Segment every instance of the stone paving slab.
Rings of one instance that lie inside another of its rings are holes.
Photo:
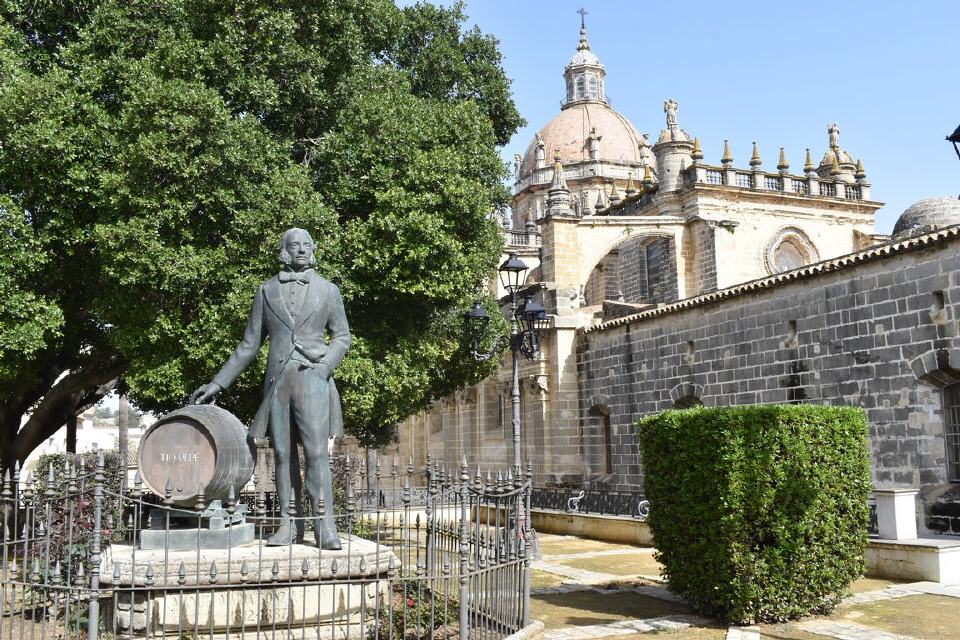
[[[544,635],[544,640],[584,640],[622,635],[660,631],[674,631],[698,625],[707,624],[710,620],[694,615],[681,614],[656,618],[618,621],[606,624],[569,627],[547,631]]]
[[[617,580],[618,576],[611,574],[590,571],[568,567],[564,565],[549,563],[541,560],[531,563],[532,568],[570,578],[576,580],[588,582],[596,582]]]
[[[566,583],[555,586],[531,589],[531,595],[549,595],[589,591],[605,595],[628,591],[670,602],[683,603],[682,599],[669,591],[666,587],[659,585],[615,585],[611,587],[605,588],[594,585],[578,583]]]
[[[760,640],[760,632],[759,627],[753,626],[747,627],[729,627],[724,640]]]
[[[917,640],[912,637],[886,632],[874,627],[868,627],[846,622],[838,622],[827,620],[810,620],[798,623],[798,628],[814,634],[826,636],[840,640]]]
[[[960,585],[945,585],[933,582],[922,582],[905,585],[900,585],[900,587],[914,589],[922,593],[933,595],[939,595],[951,597],[960,598]]]
[[[917,595],[921,595],[926,592],[907,586],[900,585],[886,588],[881,590],[863,592],[849,596],[843,599],[842,603],[845,605],[854,605],[911,596]]]

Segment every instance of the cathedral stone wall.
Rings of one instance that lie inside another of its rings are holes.
[[[622,297],[624,301],[635,302],[647,301],[649,291],[647,278],[646,247],[642,238],[625,241],[620,247],[619,252],[621,262],[620,273]],[[618,300],[615,296],[607,300]]]
[[[611,474],[601,479],[613,488],[641,489],[642,481],[635,425],[639,417],[678,406],[805,402],[864,407],[868,420],[874,486],[922,488],[921,499],[930,500],[948,484],[940,388],[960,379],[960,342],[957,338],[956,304],[960,302],[960,232],[955,229],[930,245],[894,250],[879,248],[866,252],[854,262],[842,259],[779,281],[779,277],[670,306],[631,320],[621,319],[581,333],[576,347],[581,421],[595,432],[598,415],[609,415]],[[932,530],[941,530],[954,524],[929,514],[922,521]],[[584,462],[593,467],[600,458],[593,450]]]
[[[691,225],[690,231],[693,249],[691,258],[693,262],[692,269],[694,276],[693,280],[697,283],[698,288],[689,292],[692,296],[717,290],[717,271],[714,234],[715,230],[713,226],[705,221],[700,221]]]

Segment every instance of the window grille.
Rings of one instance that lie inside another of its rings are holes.
[[[950,482],[960,482],[960,384],[954,384],[945,388],[942,392],[944,413],[944,431],[946,450],[947,476]]]
[[[809,192],[809,185],[805,180],[801,180],[793,179],[793,187],[794,191],[798,194],[807,195]]]
[[[862,200],[862,191],[860,185],[845,185],[845,195],[846,199],[857,200]]]
[[[744,173],[737,173],[736,177],[737,179],[737,186],[744,188],[754,188],[754,177],[752,174]]]
[[[835,183],[825,182],[820,182],[820,192],[822,196],[836,197],[837,194],[836,185]]]
[[[706,183],[720,185],[724,184],[724,179],[723,172],[719,170],[715,170],[707,169],[705,179]]]
[[[582,99],[585,94],[585,80],[583,76],[578,76],[576,79],[576,99]]]
[[[783,187],[781,178],[773,176],[765,176],[764,181],[764,185],[767,190],[781,191]]]

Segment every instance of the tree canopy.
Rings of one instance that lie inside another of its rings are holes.
[[[317,242],[318,272],[341,286],[354,338],[352,349],[337,371],[348,429],[367,443],[382,442],[400,420],[491,369],[465,360],[459,316],[495,267],[503,241],[489,213],[506,203],[505,168],[496,151],[523,123],[512,100],[495,39],[465,26],[462,5],[397,7],[383,0],[233,0],[85,0],[78,2],[0,0],[0,300],[0,437],[15,444],[3,450],[3,464],[22,458],[65,422],[118,385],[142,410],[169,411],[196,385],[208,381],[238,342],[256,285],[277,271],[279,235],[290,225],[309,229]],[[263,360],[224,394],[222,404],[247,419],[260,401]]]

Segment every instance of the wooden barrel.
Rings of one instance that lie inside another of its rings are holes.
[[[165,415],[148,428],[140,442],[138,452],[138,468],[145,486],[161,497],[168,485],[172,488],[174,504],[188,508],[195,505],[202,486],[205,502],[226,498],[232,485],[237,495],[253,474],[254,458],[245,427],[232,413],[212,405],[189,405]]]

